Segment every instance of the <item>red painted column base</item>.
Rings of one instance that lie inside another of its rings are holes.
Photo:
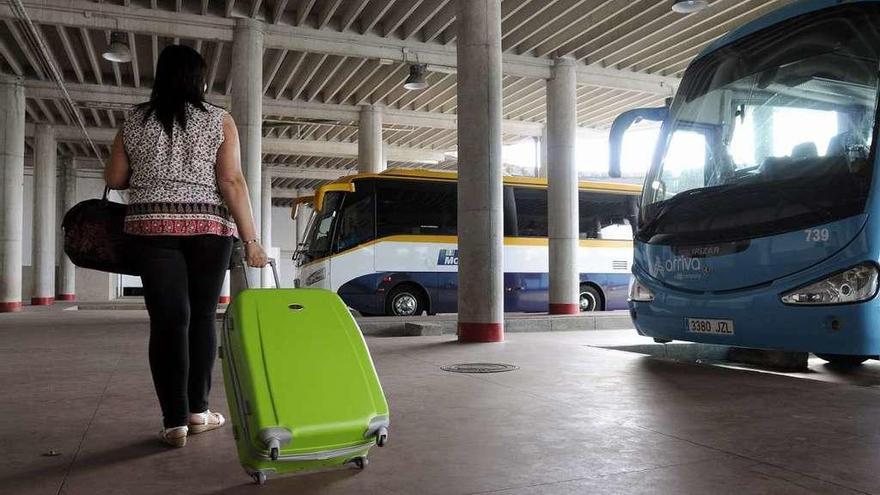
[[[230,303],[231,300],[231,296],[220,296],[218,302],[221,304],[226,304]]]
[[[37,306],[50,305],[54,303],[54,297],[33,297],[31,300],[31,306]]]
[[[458,322],[458,342],[488,343],[493,342],[503,342],[504,338],[503,323],[470,323]]]
[[[75,294],[58,294],[56,298],[57,301],[75,301],[76,299]]]
[[[22,310],[22,303],[19,301],[12,302],[0,302],[0,313],[9,312],[17,312]]]
[[[550,303],[549,308],[549,314],[556,315],[565,315],[578,314],[580,309],[579,304],[570,304]]]

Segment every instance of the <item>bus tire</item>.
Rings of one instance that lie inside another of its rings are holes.
[[[591,284],[581,284],[580,288],[579,303],[579,308],[580,312],[600,311],[604,311],[604,298],[600,290]]]
[[[843,366],[852,367],[861,365],[862,363],[871,358],[868,356],[854,355],[832,354],[817,353],[816,356],[832,364]]]
[[[386,299],[386,315],[391,316],[420,316],[426,308],[426,299],[423,290],[419,287],[413,284],[402,284],[393,288],[389,293]]]

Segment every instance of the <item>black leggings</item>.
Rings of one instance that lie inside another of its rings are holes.
[[[145,301],[150,318],[149,360],[153,379],[166,428],[187,425],[189,413],[204,412],[208,407],[208,397],[211,386],[211,375],[217,347],[215,328],[216,310],[232,248],[232,238],[213,235],[191,236],[139,236],[134,240],[142,269],[141,273]]]

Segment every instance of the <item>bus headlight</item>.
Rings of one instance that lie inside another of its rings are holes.
[[[803,305],[829,305],[859,302],[871,299],[876,295],[878,288],[878,271],[876,265],[869,263],[863,263],[847,270],[835,274],[821,280],[799,288],[782,295],[781,300],[784,304]]]
[[[650,302],[654,300],[654,295],[651,290],[639,282],[635,275],[630,278],[628,301],[639,302]]]

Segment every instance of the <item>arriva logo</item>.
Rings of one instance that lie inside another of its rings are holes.
[[[708,272],[708,266],[705,266],[700,258],[695,258],[680,256],[662,260],[656,256],[654,262],[651,266],[651,272],[652,276],[658,276],[664,274],[680,275],[685,274],[694,274],[702,272]]]

